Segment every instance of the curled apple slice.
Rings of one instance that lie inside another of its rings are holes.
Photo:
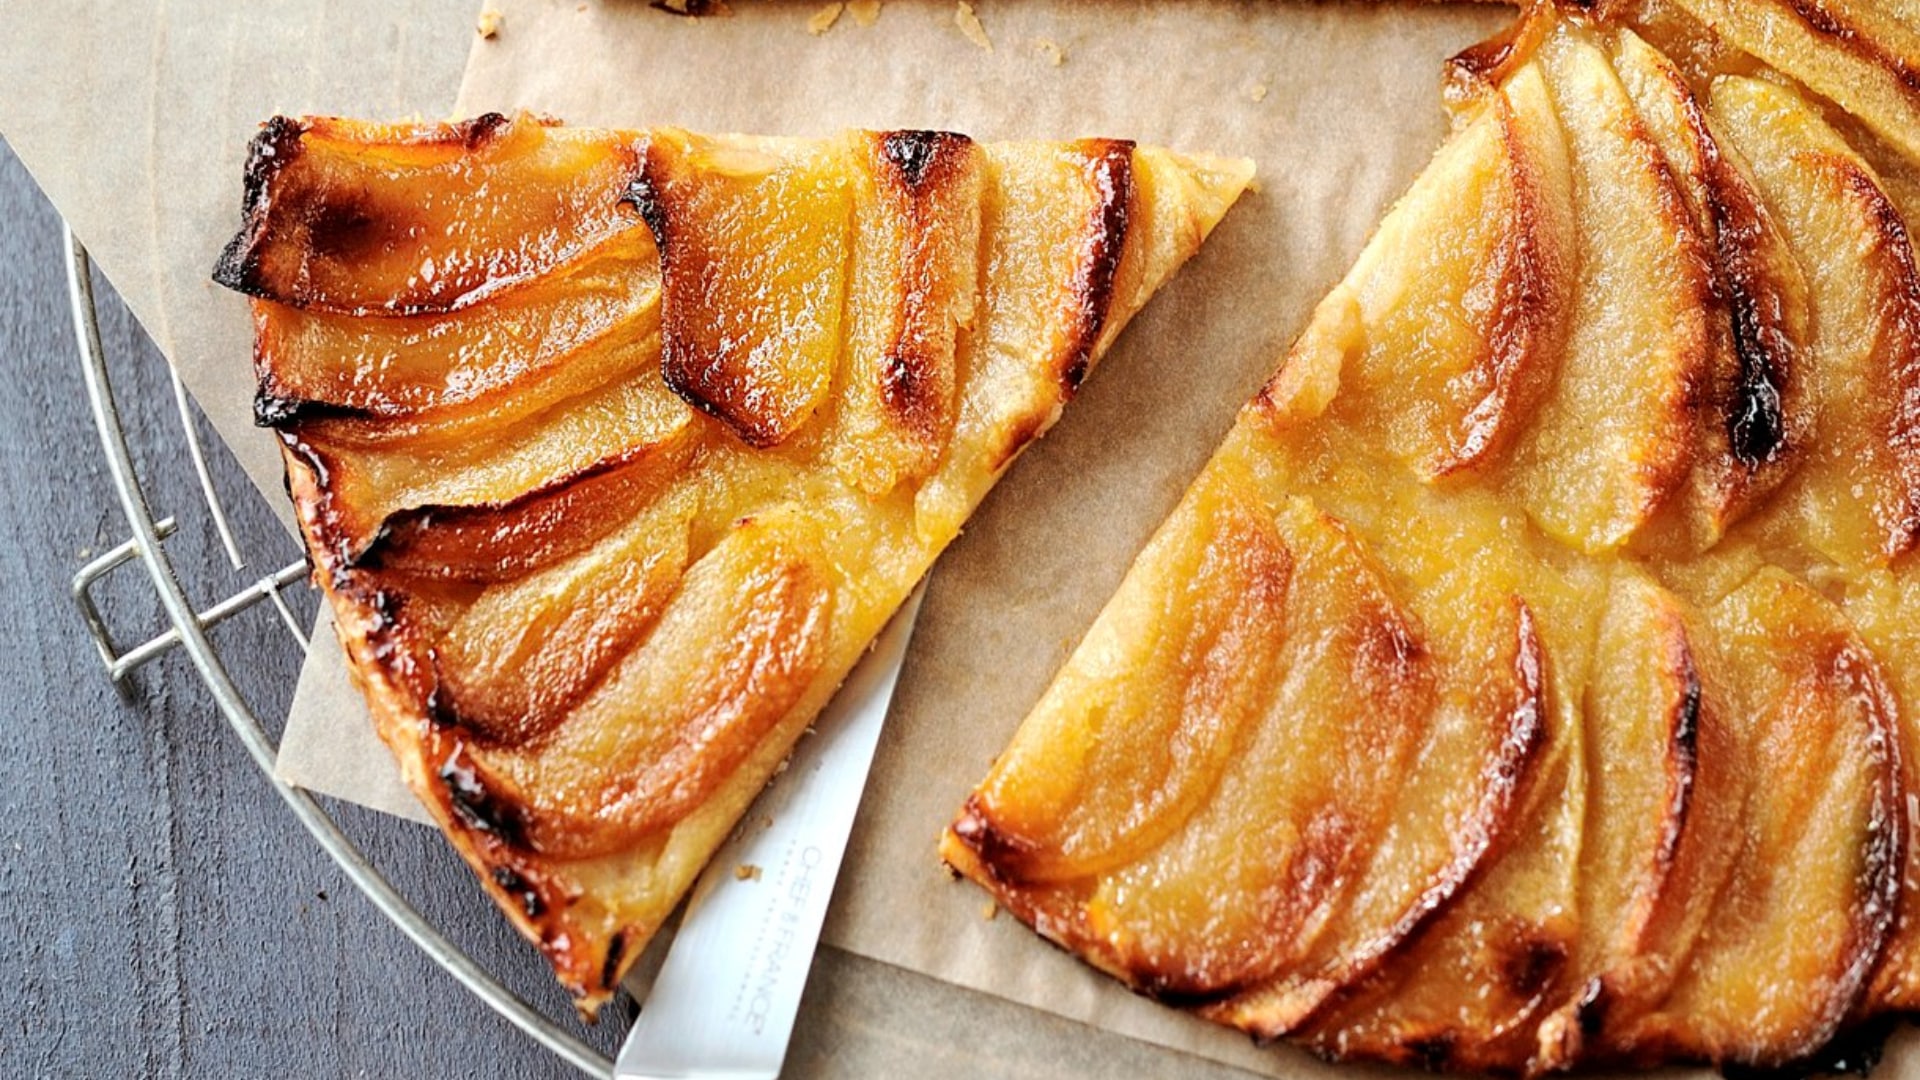
[[[475,442],[446,444],[433,435],[362,448],[329,439],[323,430],[282,432],[289,458],[305,476],[294,483],[312,485],[315,496],[300,508],[314,536],[332,548],[346,567],[383,542],[383,530],[392,522],[390,556],[405,563],[407,550],[426,542],[452,554],[468,540],[493,533],[512,540],[520,554],[507,556],[530,565],[544,560],[538,549],[567,545],[568,530],[578,525],[577,537],[599,535],[587,522],[563,523],[553,511],[578,504],[603,525],[614,518],[578,495],[580,490],[619,489],[639,474],[621,467],[683,450],[694,434],[691,411],[663,387],[657,371],[643,370],[637,375],[565,402],[509,428],[490,427]],[[465,528],[451,537],[429,540],[418,524],[438,513]],[[472,559],[448,570],[451,577],[484,570],[485,555],[477,555],[479,570]]]
[[[903,481],[919,481],[935,468],[951,437],[956,415],[958,337],[975,323],[986,160],[978,145],[963,136],[919,131],[897,131],[856,136],[858,196],[849,298],[851,323],[836,463],[852,485],[882,495]]]
[[[661,130],[649,138],[644,168],[631,196],[655,235],[663,269],[662,366],[667,385],[688,403],[726,423],[749,447],[766,448],[788,441],[807,423],[827,398],[837,366],[847,287],[846,247],[852,226],[853,194],[846,163],[853,150],[847,140],[712,140],[675,130]]]
[[[1553,379],[1570,309],[1574,276],[1571,189],[1566,150],[1539,70],[1529,64],[1501,88],[1482,95],[1476,116],[1446,143],[1409,193],[1397,203],[1342,284],[1357,304],[1360,339],[1345,363],[1336,414],[1355,424],[1380,426],[1387,450],[1431,480],[1501,458]]]
[[[470,826],[490,831],[509,844],[552,857],[577,859],[618,851],[672,826],[705,802],[798,702],[824,660],[837,586],[831,571],[820,564],[820,525],[789,507],[740,523],[710,552],[693,564],[639,646],[610,665],[602,681],[577,702],[557,725],[529,745],[489,745],[460,738],[457,727],[442,730],[447,752],[441,772],[456,810],[467,806]]]
[[[1632,1058],[1663,1061],[1676,1056],[1766,1067],[1792,1064],[1828,1043],[1863,995],[1892,928],[1906,838],[1895,709],[1875,659],[1838,610],[1786,573],[1768,568],[1706,613],[1726,668],[1739,769],[1754,780],[1729,881],[1717,896],[1709,923],[1663,1004],[1619,1034],[1621,1047]]]
[[[509,423],[628,373],[638,359],[628,345],[658,340],[658,261],[645,229],[625,231],[551,273],[453,312],[379,320],[262,302],[255,305],[256,420],[275,427],[324,425],[333,437],[369,443],[414,437],[429,427],[446,438],[458,426],[461,438],[489,424]]]
[[[1385,825],[1358,875],[1306,949],[1262,985],[1201,1010],[1203,1016],[1273,1039],[1300,1029],[1348,989],[1378,970],[1382,962],[1451,902],[1513,828],[1519,797],[1538,765],[1545,738],[1545,668],[1531,610],[1516,598],[1467,614],[1474,629],[1439,678],[1438,700],[1399,786],[1391,795]]]
[[[1711,678],[1714,657],[1702,654],[1685,603],[1637,571],[1622,569],[1611,587],[1586,694],[1586,825],[1578,860],[1580,930],[1554,1013],[1541,1022],[1532,1069],[1562,1069],[1577,1061],[1605,1060],[1615,1052],[1611,1039],[1664,1000],[1705,925],[1739,846],[1740,819],[1749,778],[1738,768],[1723,696]]]
[[[454,310],[553,269],[619,231],[642,227],[637,213],[621,203],[640,165],[639,145],[633,134],[562,127],[525,114],[511,118],[494,113],[456,124],[389,125],[330,118],[273,118],[255,139],[249,154],[242,229],[223,254],[213,274],[217,282],[249,295],[302,308],[350,314],[410,314]]]
[[[1812,326],[1806,275],[1757,191],[1724,145],[1702,105],[1674,64],[1630,30],[1621,28],[1614,39],[1613,58],[1620,77],[1688,205],[1712,271],[1708,309],[1709,350],[1684,521],[1690,549],[1706,550],[1790,473],[1807,437],[1810,420],[1800,368]]]
[[[1852,567],[1891,560],[1920,543],[1920,277],[1909,232],[1872,170],[1797,92],[1770,81],[1730,76],[1714,82],[1710,109],[1752,169],[1756,183],[1807,271],[1812,291],[1815,331],[1806,366],[1815,431],[1810,452],[1774,525],[1832,560]]]
[[[1692,440],[1691,396],[1706,364],[1707,329],[1701,301],[1710,291],[1691,217],[1607,58],[1588,32],[1569,19],[1542,43],[1539,56],[1572,160],[1579,273],[1571,328],[1555,384],[1517,449],[1507,484],[1547,534],[1584,552],[1615,550],[1634,536],[1686,476]]]
[[[1834,0],[1676,0],[1678,6],[1722,36],[1835,102],[1915,161],[1920,161],[1920,24],[1915,23],[1915,12],[1876,2],[1839,3]]]

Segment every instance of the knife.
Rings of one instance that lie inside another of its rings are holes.
[[[671,946],[616,1061],[616,1080],[678,1080],[682,1078],[774,1080],[782,1067],[819,935],[924,591],[924,582],[903,604],[793,753],[787,769],[760,797],[696,883]]]

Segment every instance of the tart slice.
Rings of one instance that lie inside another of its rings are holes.
[[[1193,254],[1249,180],[1251,166],[1108,141],[982,145],[957,134],[899,130],[810,140],[578,129],[523,115],[444,125],[389,126],[334,119],[271,120],[251,148],[242,231],[220,260],[215,280],[254,297],[259,421],[279,434],[300,525],[358,682],[409,783],[512,920],[544,953],[585,1014],[598,1008],[876,634],[1011,460],[1050,426],[1132,315]]]
[[[1314,316],[941,839],[942,856],[1041,934],[1140,991],[1267,1039],[1286,1037],[1325,1057],[1528,1076],[1601,1064],[1707,1063],[1803,1073],[1886,1018],[1911,1014],[1920,980],[1920,856],[1916,854],[1920,487],[1920,283],[1901,193],[1915,190],[1898,117],[1911,96],[1879,79],[1914,42],[1871,2],[1829,20],[1822,2],[1532,3],[1513,29],[1453,62],[1453,133]]]

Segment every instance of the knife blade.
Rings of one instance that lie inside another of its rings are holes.
[[[727,844],[717,853],[693,889],[674,940],[615,1064],[617,1080],[684,1080],[725,1077],[731,1080],[774,1080],[782,1067],[815,949],[924,590],[924,584],[906,600],[793,753],[786,771],[761,795]]]

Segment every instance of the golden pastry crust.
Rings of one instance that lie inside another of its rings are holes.
[[[1248,181],[1251,167],[1114,142],[982,145],[957,134],[902,131],[802,140],[574,129],[538,117],[489,116],[457,125],[388,126],[333,119],[269,121],[250,154],[244,224],[215,278],[254,297],[259,420],[281,436],[290,495],[354,675],[407,780],[491,893],[590,1014],[603,1001],[875,635],[1011,459],[1046,428],[1124,323],[1197,247]]]
[[[1450,65],[1454,132],[1302,333],[942,839],[943,857],[1037,931],[1136,989],[1266,1039],[1289,1038],[1324,1056],[1473,1071],[1540,1073],[1596,1063],[1800,1068],[1916,1004],[1920,849],[1911,810],[1920,749],[1920,571],[1915,571],[1912,450],[1920,434],[1920,287],[1909,230],[1920,160],[1909,143],[1920,34],[1881,4],[1649,0],[1643,3],[1529,5],[1520,22]]]

